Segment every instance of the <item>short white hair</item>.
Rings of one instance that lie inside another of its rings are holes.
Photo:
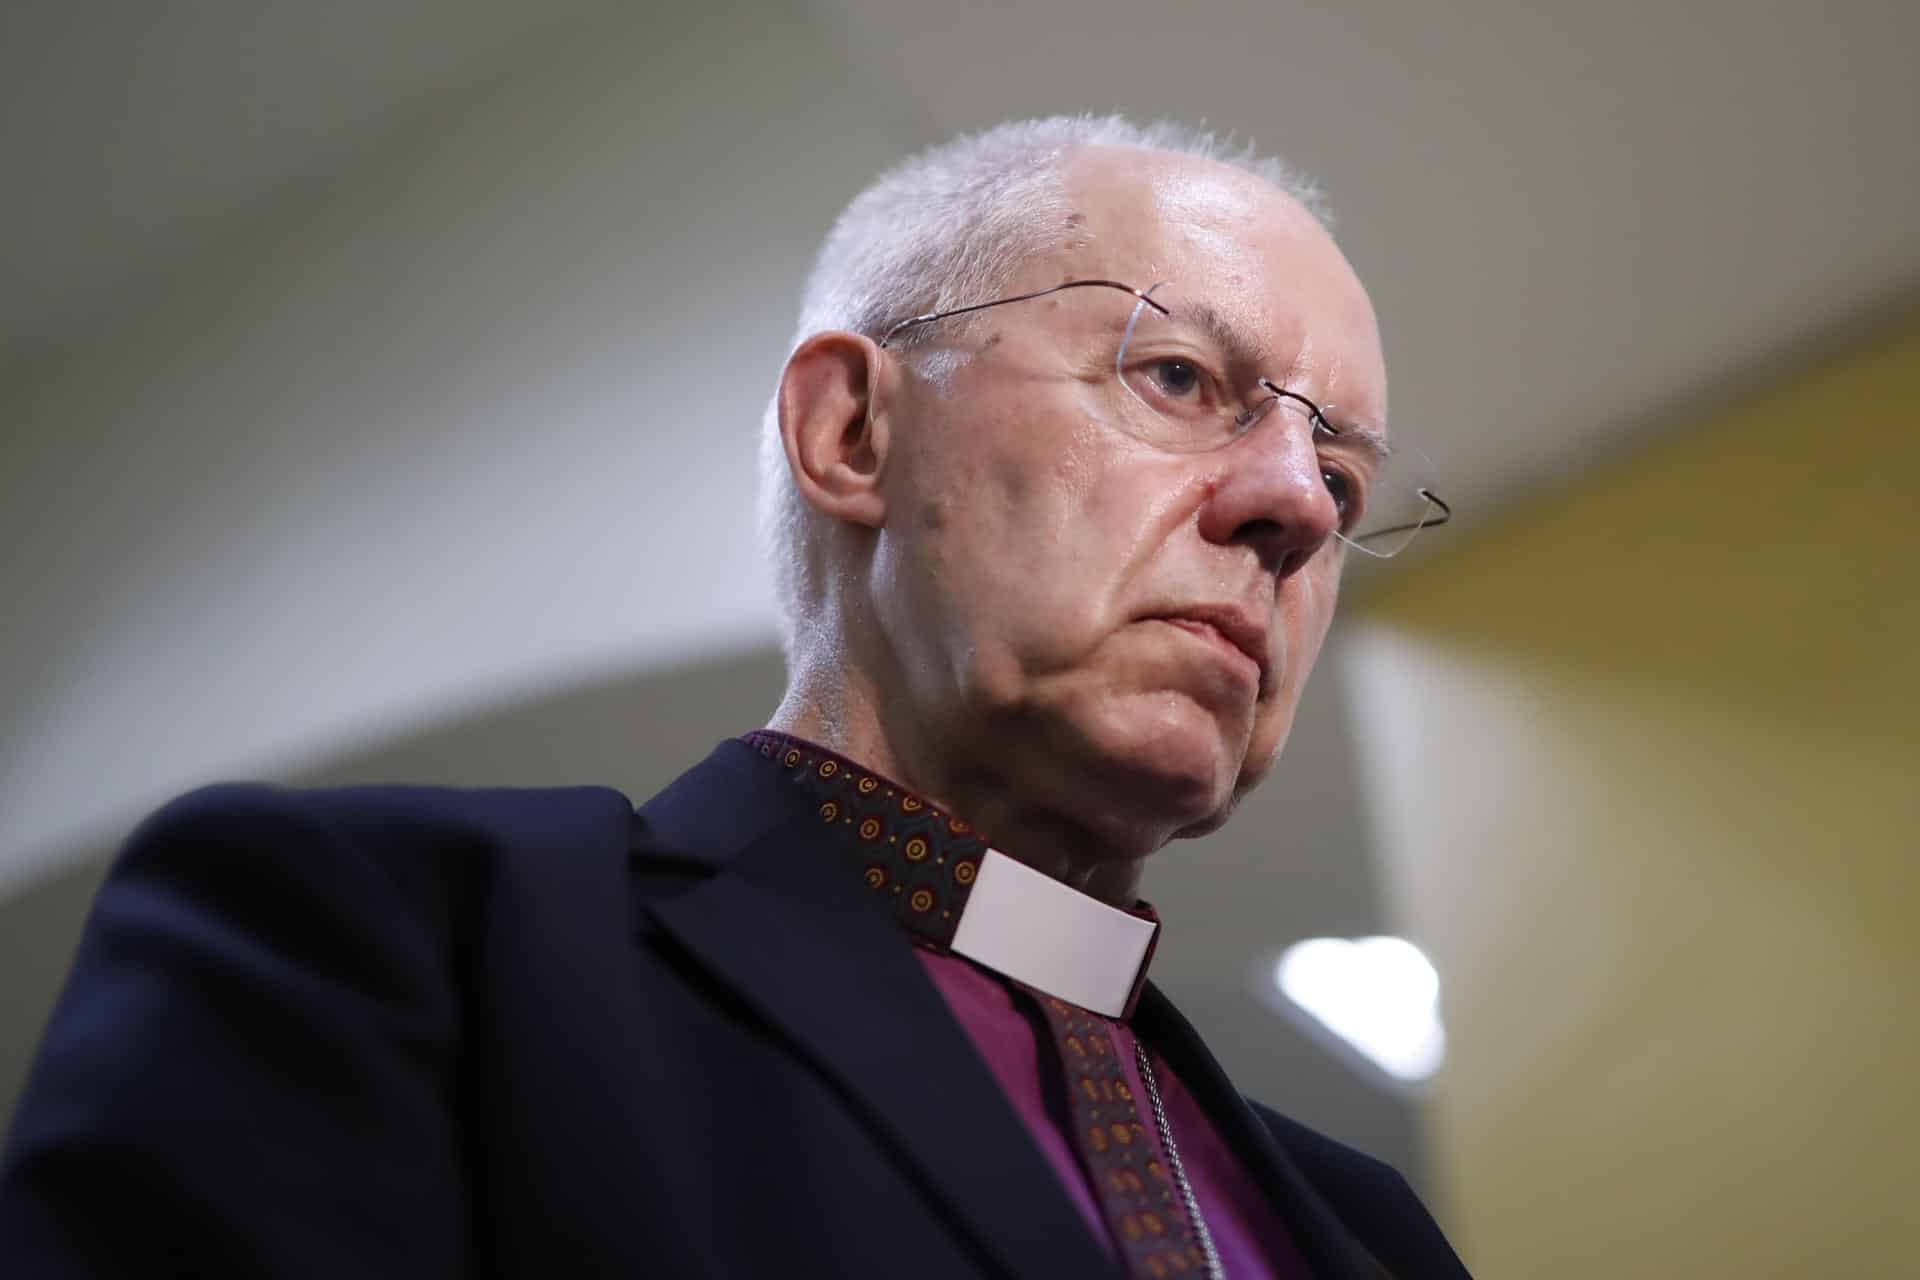
[[[806,287],[790,352],[814,334],[841,329],[877,340],[906,317],[992,300],[1030,258],[1058,247],[1071,233],[1065,181],[1068,162],[1077,151],[1093,147],[1162,152],[1220,162],[1250,173],[1300,202],[1325,224],[1329,219],[1318,188],[1288,165],[1211,132],[1163,120],[1141,127],[1119,116],[1074,115],[1010,122],[925,149],[882,174],[850,202],[826,237]],[[820,590],[815,576],[820,519],[801,497],[791,477],[780,428],[777,388],[765,411],[760,447],[759,530],[774,569],[783,649],[793,655],[798,625]],[[919,335],[909,332],[898,343],[907,346]]]

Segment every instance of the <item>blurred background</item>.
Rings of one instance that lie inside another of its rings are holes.
[[[0,37],[0,1118],[9,1111],[107,858],[143,811],[214,778],[615,784],[639,799],[773,708],[783,679],[752,514],[753,446],[813,249],[845,200],[915,147],[1019,115],[1110,109],[1227,129],[1321,177],[1386,329],[1397,426],[1434,456],[1462,518],[1380,571],[1357,576],[1277,777],[1222,834],[1162,854],[1147,887],[1169,923],[1155,970],[1248,1092],[1404,1168],[1482,1276],[1913,1276],[1920,1217],[1920,837],[1920,142],[1920,8],[1906,3],[1616,3],[1051,0],[1048,4],[721,0],[669,10],[603,0],[9,1]],[[1431,962],[1444,1029],[1410,1059],[1368,1056],[1358,1024],[1434,1000],[1375,937],[1409,938]],[[1275,965],[1292,944],[1319,939],[1301,973],[1320,985],[1281,993]]]

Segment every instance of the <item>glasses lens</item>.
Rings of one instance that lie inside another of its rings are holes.
[[[1405,550],[1422,529],[1444,521],[1448,514],[1431,496],[1437,490],[1428,456],[1396,431],[1368,491],[1366,502],[1351,530],[1341,536],[1360,551],[1383,559]],[[1333,452],[1337,439],[1321,449],[1323,461]]]
[[[1265,371],[1251,367],[1259,347],[1252,334],[1236,339],[1231,321],[1172,284],[1147,290],[1149,302],[1114,296],[1113,304],[1131,308],[1114,364],[1118,421],[1127,431],[1150,445],[1178,453],[1222,448],[1255,429],[1311,430],[1325,483],[1344,513],[1339,537],[1366,554],[1385,558],[1405,549],[1421,529],[1444,519],[1444,511],[1429,496],[1435,489],[1428,457],[1410,442],[1341,419],[1336,406],[1322,406],[1327,422],[1315,424],[1310,402],[1288,391],[1277,396],[1259,381]]]

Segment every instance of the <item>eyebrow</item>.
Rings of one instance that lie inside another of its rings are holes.
[[[1372,457],[1376,464],[1384,464],[1394,455],[1393,447],[1385,431],[1374,425],[1362,423],[1337,423],[1329,420],[1328,424],[1335,433],[1335,439],[1356,446],[1363,452]]]
[[[1262,366],[1271,362],[1273,353],[1264,345],[1254,340],[1241,329],[1205,301],[1179,304],[1180,318],[1190,317],[1214,344],[1226,350],[1239,361],[1250,366]]]
[[[1181,305],[1180,312],[1197,324],[1210,340],[1247,366],[1257,368],[1271,363],[1273,359],[1270,349],[1255,341],[1207,302],[1202,301]],[[1384,464],[1394,452],[1386,430],[1374,425],[1360,422],[1338,422],[1326,416],[1327,425],[1333,429],[1337,439],[1366,453],[1378,464]],[[1274,379],[1275,384],[1285,389],[1288,383],[1280,379]],[[1327,407],[1322,406],[1322,414],[1327,414]]]

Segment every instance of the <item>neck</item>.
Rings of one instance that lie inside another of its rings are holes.
[[[1033,780],[1011,777],[998,765],[1013,753],[994,750],[991,742],[971,757],[956,753],[954,739],[929,734],[903,699],[887,699],[854,673],[824,674],[797,661],[789,689],[765,728],[817,743],[913,790],[930,803],[970,822],[998,851],[1107,904],[1127,909],[1136,902],[1145,855],[1164,840],[1133,850],[1131,840],[1115,840],[1065,806],[1046,802]]]

